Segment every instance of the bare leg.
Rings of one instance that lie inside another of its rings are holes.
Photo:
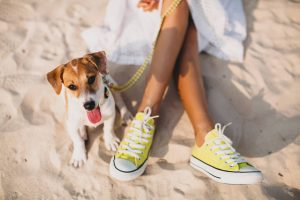
[[[182,99],[185,108],[190,118],[195,131],[196,142],[199,146],[203,143],[203,139],[206,133],[212,129],[213,123],[208,113],[207,104],[205,98],[205,94],[202,77],[199,77],[200,73],[200,63],[198,54],[196,30],[192,22],[189,22],[189,12],[187,3],[183,1],[172,15],[167,18],[163,26],[162,31],[158,39],[156,48],[153,57],[143,97],[138,110],[143,111],[146,106],[150,106],[154,114],[158,113],[160,103],[166,88],[170,80],[177,59],[178,67],[178,83],[179,93]],[[164,1],[162,12],[169,6],[171,1],[169,0]]]
[[[146,106],[152,107],[152,113],[157,114],[159,110],[160,103],[166,88],[172,76],[177,57],[180,51],[184,39],[188,24],[189,9],[187,3],[183,0],[172,15],[166,18],[159,36],[156,47],[153,57],[150,69],[149,75],[148,75],[143,97],[140,105],[138,109],[139,111],[143,111]],[[169,6],[172,0],[164,0],[163,5],[162,12],[164,12]]]
[[[186,35],[180,54],[178,58],[176,69],[178,77],[178,86],[179,94],[182,100],[185,109],[190,119],[193,126],[195,133],[196,143],[199,147],[203,144],[204,138],[209,131],[213,129],[213,122],[209,115],[205,95],[205,91],[202,76],[200,62],[198,53],[197,38],[197,34],[195,26],[191,19],[186,33]]]

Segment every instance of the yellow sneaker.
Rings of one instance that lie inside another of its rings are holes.
[[[236,151],[232,146],[231,140],[223,134],[225,129],[229,124],[221,128],[221,124],[217,123],[214,129],[212,130],[206,135],[204,144],[200,148],[195,144],[192,150],[192,155],[190,161],[190,165],[196,169],[201,171],[214,180],[218,182],[232,184],[252,184],[256,183],[261,182],[263,178],[261,172],[251,165],[238,153]]]
[[[151,147],[155,129],[154,122],[154,118],[159,116],[151,116],[151,110],[148,106],[144,111],[137,113],[134,119],[131,123],[120,144],[115,155],[111,160],[110,165],[110,175],[114,178],[120,180],[127,181],[135,179],[143,173],[147,165],[149,153]]]

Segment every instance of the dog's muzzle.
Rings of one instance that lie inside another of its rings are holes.
[[[95,101],[90,101],[85,103],[83,104],[85,105],[83,105],[86,110],[89,111],[93,110],[94,109],[96,105],[95,106]]]

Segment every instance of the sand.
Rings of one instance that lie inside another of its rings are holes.
[[[223,123],[234,122],[225,132],[233,141],[235,147],[263,172],[265,178],[261,185],[235,186],[216,183],[190,167],[188,161],[193,140],[193,132],[187,116],[183,109],[173,84],[171,83],[161,110],[161,118],[153,147],[150,163],[144,175],[133,181],[124,183],[111,179],[108,174],[108,166],[112,153],[106,151],[103,144],[101,127],[89,130],[88,161],[82,169],[75,169],[68,164],[73,146],[65,131],[63,120],[64,115],[62,103],[45,79],[45,74],[59,64],[67,61],[72,58],[81,56],[87,52],[86,46],[80,36],[80,32],[88,27],[102,24],[107,1],[88,0],[84,1],[74,0],[70,1],[2,0],[0,4],[0,171],[0,199],[157,199],[300,199],[300,67],[300,1],[277,0],[245,1],[245,7],[248,25],[248,37],[245,43],[246,48],[244,64],[226,62],[204,54],[200,56],[203,69],[210,111],[215,121]],[[143,80],[124,94],[127,105],[134,112],[142,92]],[[125,81],[137,67],[131,66],[120,66],[110,62],[110,72],[120,82]],[[116,126],[117,133],[121,137],[123,129],[117,121]]]

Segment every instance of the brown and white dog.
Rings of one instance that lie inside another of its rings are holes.
[[[103,77],[104,75],[108,76],[106,69],[106,60],[105,51],[88,54],[81,58],[74,59],[67,63],[59,66],[47,74],[47,79],[58,95],[64,95],[67,115],[66,125],[67,131],[73,143],[73,154],[70,163],[75,167],[81,167],[86,162],[87,158],[84,140],[87,140],[86,126],[90,126],[95,127],[103,123],[104,139],[105,147],[109,150],[116,151],[119,141],[114,132],[114,124],[116,112],[115,107],[115,102],[111,92],[108,87],[104,82]],[[124,102],[119,94],[114,94],[116,104],[119,108],[122,118],[127,122],[131,119],[131,114],[127,109]]]

